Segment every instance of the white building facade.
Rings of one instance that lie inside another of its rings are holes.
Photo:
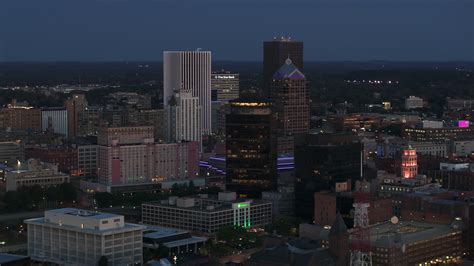
[[[201,128],[202,134],[206,135],[210,134],[212,129],[211,120],[211,71],[212,59],[210,51],[165,51],[163,55],[164,69],[164,92],[163,96],[165,109],[168,104],[171,97],[175,92],[190,91],[193,97],[198,97],[201,108]]]
[[[62,173],[58,170],[58,166],[55,164],[40,161],[36,159],[30,159],[25,162],[21,163],[20,161],[16,168],[17,169],[3,169],[6,181],[6,191],[17,191],[19,187],[28,186],[33,186],[38,185],[42,187],[46,187],[60,185],[64,183],[69,183],[70,179],[69,175]]]
[[[474,152],[474,140],[461,140],[457,141],[453,141],[451,144],[451,149],[452,153],[456,156],[464,157],[469,156]]]
[[[63,265],[96,265],[102,256],[107,257],[109,265],[134,265],[143,263],[142,251],[143,243],[143,226],[135,224],[124,223],[124,217],[120,215],[94,212],[70,208],[50,210],[44,212],[44,217],[25,220],[28,230],[28,255],[33,260],[41,262]]]
[[[68,137],[68,114],[66,108],[45,108],[41,110],[42,127],[42,131],[46,131],[50,127],[53,129],[54,133],[63,135]]]
[[[405,99],[405,109],[410,110],[410,109],[414,109],[423,108],[424,106],[424,102],[422,98],[414,96],[409,96],[409,97]]]
[[[201,117],[202,111],[201,113],[202,108],[199,104],[199,98],[192,96],[192,92],[183,91],[181,92],[177,92],[172,96],[166,107],[167,131],[167,139],[169,142],[188,141],[196,141],[200,143],[202,140]]]
[[[194,141],[186,141],[174,143],[164,143],[160,144],[154,142],[153,131],[152,127],[115,127],[110,128],[104,128],[99,131],[98,162],[98,180],[100,184],[109,186],[122,185],[131,185],[149,183],[161,182],[169,180],[177,180],[189,178],[195,178],[198,172],[198,157],[199,143]]]

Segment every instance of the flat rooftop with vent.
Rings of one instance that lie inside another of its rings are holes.
[[[143,234],[144,226],[136,224],[124,223],[124,216],[118,215],[71,208],[61,208],[63,209],[48,210],[44,212],[44,217],[24,220],[27,225],[28,239],[28,255],[35,261],[59,264],[62,265],[96,265],[101,256],[107,256],[110,265],[141,264],[142,260]]]
[[[271,202],[249,199],[237,198],[235,192],[219,192],[217,199],[206,194],[202,194],[192,197],[170,197],[166,200],[155,202],[150,202],[142,204],[142,217],[143,223],[149,225],[169,227],[212,234],[218,231],[220,228],[228,226],[257,227],[264,226],[270,223],[272,218],[272,206]]]
[[[72,208],[63,208],[61,209],[49,210],[44,212],[44,222],[56,224],[62,226],[66,226],[77,227],[83,229],[100,230],[98,231],[122,228],[125,226],[124,217],[121,215],[110,214]]]

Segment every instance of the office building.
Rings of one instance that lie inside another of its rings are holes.
[[[98,145],[109,146],[119,144],[123,145],[130,144],[140,144],[144,142],[144,138],[150,141],[153,141],[154,137],[153,133],[154,131],[153,127],[149,126],[123,127],[118,127],[104,126],[99,129],[98,141]]]
[[[116,92],[107,95],[107,103],[111,105],[124,105],[128,107],[131,107],[139,109],[150,109],[151,107],[151,99],[150,95],[135,93],[137,92]]]
[[[279,128],[283,136],[302,134],[307,134],[309,130],[309,93],[306,84],[306,79],[303,73],[293,64],[291,59],[287,59],[284,65],[282,65],[274,75],[270,94],[270,99],[274,102],[275,110],[278,114]]]
[[[88,105],[86,97],[84,92],[80,91],[74,91],[68,99],[65,100],[64,105],[67,111],[68,121],[68,127],[69,137],[72,138],[76,137],[78,130],[78,121],[79,115]]]
[[[212,101],[218,101],[223,103],[227,103],[232,100],[239,98],[239,74],[231,73],[227,71],[220,71],[218,72],[213,72],[211,76],[211,86],[212,90],[211,97]]]
[[[287,217],[295,216],[294,215],[295,201],[294,196],[295,198],[294,191],[294,187],[289,187],[279,186],[277,191],[266,191],[262,192],[262,200],[267,201],[272,203],[272,207],[273,219],[276,220],[282,216]]]
[[[38,159],[41,161],[54,164],[58,166],[58,170],[61,172],[76,176],[78,169],[77,150],[75,147],[67,146],[56,146],[50,145],[48,146],[44,145],[40,146],[38,145],[34,146],[32,145],[25,148],[25,158],[31,158]]]
[[[236,100],[230,101],[230,112],[226,117],[226,188],[249,197],[260,197],[261,191],[271,190],[275,190],[277,185],[277,162],[276,139],[276,118],[273,112],[271,102],[249,97],[244,97]]]
[[[0,163],[9,165],[16,164],[18,160],[19,161],[23,161],[24,159],[24,145],[21,140],[17,140],[15,141],[6,141],[0,142]]]
[[[58,107],[42,108],[41,111],[42,131],[51,131],[57,134],[64,135],[62,136],[68,137],[68,127],[69,129],[68,120],[68,112],[66,108]]]
[[[460,193],[457,191],[448,191],[444,189],[432,190],[434,189],[407,194],[401,200],[401,212],[400,214],[403,219],[408,220],[438,224],[449,225],[455,225],[463,231],[463,236],[462,243],[469,258],[474,258],[474,222],[473,224],[474,204],[473,193],[465,191]]]
[[[133,112],[133,116],[136,116],[136,121],[137,125],[150,125],[154,127],[154,133],[155,141],[159,143],[165,142],[166,136],[165,137],[166,130],[165,109],[141,109],[134,113]]]
[[[383,196],[390,196],[396,198],[401,198],[408,193],[410,193],[418,191],[422,191],[426,189],[430,189],[432,187],[426,175],[417,175],[411,178],[406,178],[397,176],[393,174],[389,174],[384,171],[380,171],[377,173],[378,185],[378,193]],[[432,185],[436,188],[439,185]],[[397,209],[396,205],[393,209]]]
[[[202,139],[201,120],[202,108],[199,104],[199,98],[192,96],[192,93],[188,91],[180,91],[171,96],[165,110],[167,129],[166,135],[169,142],[186,141],[196,141],[201,143]]]
[[[263,44],[263,56],[264,54],[263,63],[264,86],[266,89],[266,95],[269,95],[269,88],[274,74],[281,66],[285,64],[286,59],[291,58],[293,63],[300,71],[304,71],[303,56],[303,42],[293,40],[289,37],[276,37],[269,41],[265,41]]]
[[[169,251],[168,256],[172,257],[191,253],[198,254],[200,248],[207,242],[208,238],[200,236],[193,236],[189,231],[173,228],[158,226],[147,226],[143,234],[143,244],[144,248],[152,250],[156,250],[162,247],[166,247]]]
[[[332,115],[328,116],[327,120],[332,129],[336,131],[344,131],[363,130],[374,129],[381,125],[383,119],[380,115],[374,114],[352,113],[354,114],[347,114],[341,115],[343,114]]]
[[[446,99],[446,106],[448,110],[472,110],[474,107],[474,99],[453,99],[450,98]]]
[[[164,106],[168,106],[171,98],[176,92],[191,92],[193,97],[198,97],[201,108],[200,116],[202,135],[209,135],[212,129],[211,126],[211,51],[206,51],[197,50],[195,51],[165,51],[163,55],[164,69],[164,90],[163,94]],[[197,121],[192,122],[197,124]]]
[[[424,107],[424,103],[423,99],[415,96],[410,96],[405,99],[405,109],[409,110],[414,109],[422,108]]]
[[[211,84],[212,90],[211,94],[212,106],[212,129],[214,133],[221,134],[225,133],[225,117],[229,112],[229,107],[228,102],[235,99],[239,98],[239,74],[231,73],[227,71],[220,71],[216,72],[213,72],[211,78]]]
[[[284,137],[303,134],[307,134],[309,130],[309,93],[306,84],[306,79],[303,73],[293,64],[291,59],[289,57],[282,66],[273,75],[269,97],[274,102],[274,110],[278,116],[278,135],[284,142],[288,140]],[[288,148],[279,148],[282,150],[291,150],[288,153],[292,154],[294,144],[292,139],[290,139],[290,143]]]
[[[409,148],[402,151],[401,160],[401,176],[404,178],[413,178],[417,176],[418,174],[417,154],[415,150],[410,147]]]
[[[99,260],[103,256],[107,257],[109,265],[134,265],[143,263],[143,225],[124,223],[124,216],[112,214],[95,212],[71,208],[44,211],[44,217],[25,220],[28,234],[28,254],[34,261],[64,265],[97,265]]]
[[[354,196],[351,191],[331,192],[326,191],[322,192],[318,192],[314,194],[314,224],[322,226],[332,225],[335,222],[337,214],[339,213],[343,219],[345,224],[351,229],[353,226]],[[392,198],[387,198],[369,197],[369,219],[370,224],[376,224],[382,222],[388,221],[393,215],[392,211],[393,207]]]
[[[466,157],[471,155],[474,151],[474,140],[466,140],[462,141],[452,141],[450,144],[450,150],[452,155],[462,157]]]
[[[458,127],[430,128],[408,127],[403,129],[402,133],[403,137],[409,140],[414,141],[428,141],[435,142],[439,141],[456,140],[474,140],[474,127],[464,127],[466,128]]]
[[[140,127],[105,127],[100,129],[98,139],[99,146],[98,149],[98,171],[99,183],[108,186],[143,184],[157,182],[162,182],[168,180],[179,180],[189,178],[195,178],[198,171],[198,142],[192,142],[166,143],[160,144],[155,143],[153,133],[155,128],[148,126]]]
[[[41,116],[41,110],[37,108],[12,105],[9,105],[9,107],[0,109],[0,128],[5,129],[20,130],[24,130],[41,131],[42,127]]]
[[[416,150],[416,153],[420,155],[426,155],[440,157],[444,157],[448,156],[449,152],[449,143],[445,141],[438,141],[434,142],[426,141],[411,141],[397,137],[391,136],[382,140],[377,143],[377,157],[399,157],[402,153],[404,149],[409,146]]]
[[[219,101],[212,101],[212,123],[213,133],[216,134],[224,134],[225,130],[225,118],[226,116],[229,112],[229,108],[228,104],[223,103]]]
[[[325,190],[330,190],[334,189],[337,183],[345,182],[349,179],[353,182],[362,176],[363,154],[363,149],[362,145],[357,139],[355,135],[343,133],[345,134],[310,134],[299,140],[295,147],[295,187],[296,215],[303,217],[311,218],[314,208],[314,193]]]
[[[185,198],[171,197],[167,200],[142,204],[142,215],[143,223],[149,225],[155,225],[175,228],[212,234],[216,233],[220,228],[231,226],[239,226],[247,228],[256,227],[262,227],[272,222],[272,208],[271,203],[262,201],[245,199],[236,199],[236,192],[220,192],[217,199],[210,198],[208,195],[201,195],[197,197],[189,197]]]
[[[444,122],[443,121],[431,120],[423,120],[419,122],[421,128],[443,128],[444,124]]]
[[[100,125],[101,120],[103,116],[103,107],[99,106],[86,106],[82,111],[77,114],[77,136],[97,136]]]
[[[390,222],[381,223],[369,227],[370,237],[370,244],[373,250],[372,259],[374,265],[398,265],[402,266],[415,265],[430,265],[437,264],[442,265],[457,264],[461,262],[461,258],[463,251],[462,240],[463,234],[462,230],[454,223],[450,225],[402,220],[395,224]]]
[[[99,165],[98,161],[99,145],[81,145],[77,147],[77,160],[78,176],[97,176],[98,167]]]
[[[6,191],[16,191],[19,187],[26,186],[32,186],[37,185],[44,187],[59,185],[64,183],[68,183],[70,179],[69,175],[59,172],[57,165],[40,161],[35,159],[30,159],[25,162],[20,162],[14,167],[3,167],[3,169],[6,181]]]
[[[437,180],[442,184],[442,187],[450,190],[467,191],[474,191],[474,173],[469,171],[437,171],[434,173],[430,171],[430,176]]]

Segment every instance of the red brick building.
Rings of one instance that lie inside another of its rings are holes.
[[[454,221],[461,221],[464,225],[464,230],[463,243],[470,257],[474,257],[474,192],[463,192],[441,191],[437,193],[425,194],[407,194],[402,202],[401,214],[401,218],[405,220],[410,220],[427,222],[441,224],[450,224]]]
[[[28,130],[41,131],[41,110],[36,108],[4,108],[0,110],[0,128],[7,128],[24,130]]]
[[[353,196],[351,192],[341,192],[337,193],[329,192],[318,192],[314,194],[315,207],[314,210],[314,223],[321,226],[330,225],[334,223],[338,210],[340,213],[344,220],[349,227],[352,227],[353,219],[353,207],[352,205],[354,201]],[[393,203],[391,198],[381,198],[373,197],[370,199],[369,216],[369,220],[370,224],[388,221],[393,215]]]
[[[345,115],[333,115],[328,117],[328,121],[336,131],[345,131],[358,130],[362,128],[369,129],[377,128],[381,123],[381,116],[376,115],[372,114],[349,114]]]
[[[73,175],[76,175],[78,168],[78,154],[76,148],[66,147],[41,147],[34,146],[25,148],[25,158],[32,158],[39,159],[42,161],[57,164],[59,171]]]

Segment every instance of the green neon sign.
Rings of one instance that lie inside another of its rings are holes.
[[[238,203],[237,208],[242,208],[247,207],[250,205],[247,203]]]

